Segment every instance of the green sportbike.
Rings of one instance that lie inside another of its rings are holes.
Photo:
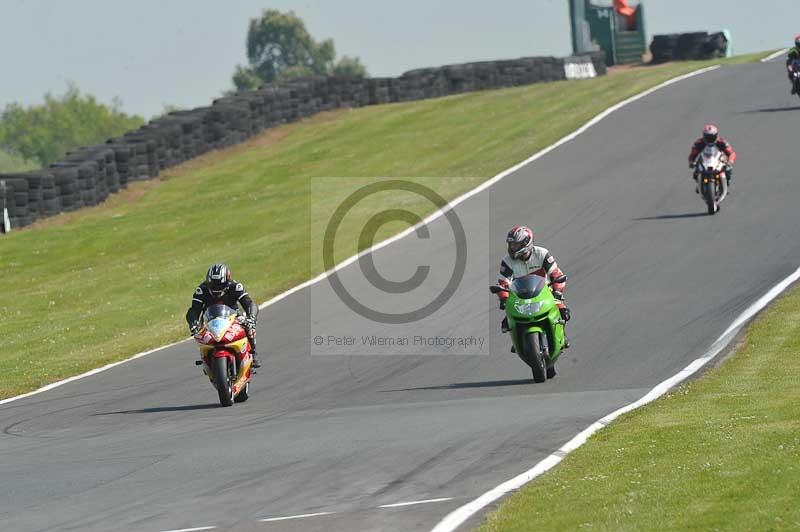
[[[566,340],[564,327],[565,323],[546,279],[539,275],[532,274],[515,279],[508,290],[509,296],[505,304],[505,310],[513,344],[513,351],[531,368],[534,382],[540,383],[556,375],[554,364],[564,349]],[[494,284],[489,290],[495,294],[506,289]]]

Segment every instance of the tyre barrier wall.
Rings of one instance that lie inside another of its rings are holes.
[[[706,32],[695,32],[691,33],[659,35],[654,36],[650,49],[652,56],[652,63],[662,63],[675,60],[700,60],[725,57],[729,43],[723,32],[710,34]]]
[[[12,228],[24,227],[41,218],[98,204],[133,181],[150,179],[159,176],[161,171],[210,151],[235,145],[269,128],[330,110],[426,99],[474,91],[526,85],[541,82],[592,77],[607,74],[603,53],[564,58],[538,57],[471,63],[413,70],[395,78],[368,78],[320,77],[300,79],[216,99],[210,106],[170,113],[153,120],[139,129],[100,144],[76,149],[48,168],[24,173],[0,174],[0,181],[5,181],[5,196],[0,199],[0,208],[7,206]]]

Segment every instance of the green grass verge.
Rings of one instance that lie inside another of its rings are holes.
[[[416,102],[342,111],[279,128],[232,151],[208,155],[158,180],[136,184],[99,207],[48,219],[42,225],[0,237],[0,312],[0,333],[5,347],[0,355],[0,398],[15,395],[186,336],[183,316],[193,290],[211,262],[225,260],[258,302],[302,282],[323,269],[317,251],[311,252],[310,177],[336,176],[314,189],[318,196],[353,185],[355,178],[382,176],[438,176],[436,191],[450,199],[568,134],[611,105],[670,78],[716,62],[690,62],[635,69],[592,80],[550,83]],[[341,227],[337,258],[342,259],[356,251],[357,234],[370,212],[359,211],[364,218]],[[431,210],[431,205],[423,200],[404,206],[423,215]],[[377,211],[392,203],[394,198],[385,195],[371,203]],[[752,61],[764,55],[759,54],[720,62]],[[380,237],[397,230],[397,225],[386,225]]]
[[[748,330],[745,344],[719,368],[640,409],[623,416],[591,438],[586,445],[569,455],[561,464],[520,491],[489,516],[480,532],[537,530],[560,531],[588,530],[601,531],[693,530],[702,531],[757,531],[800,530],[800,363],[800,290],[794,290],[763,313]]]

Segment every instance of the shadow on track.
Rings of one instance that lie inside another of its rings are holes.
[[[99,416],[106,415],[127,414],[158,413],[182,411],[203,410],[221,407],[218,403],[213,403],[211,404],[196,405],[174,406],[158,407],[124,411],[100,412],[102,413],[93,414]]]
[[[633,218],[634,222],[635,221],[658,220],[673,219],[692,218],[699,217],[705,217],[710,216],[705,212],[695,212],[691,213],[671,214],[666,214],[648,217]]]
[[[522,379],[518,380],[502,380],[494,381],[472,382],[454,383],[447,385],[422,387],[418,387],[402,389],[382,390],[382,393],[411,391],[430,390],[466,389],[477,388],[503,387],[525,385],[529,385],[533,383],[533,379]]]
[[[738,113],[739,114],[765,113],[791,112],[792,111],[800,111],[800,106],[789,106],[791,107],[773,108],[756,109],[745,111]]]

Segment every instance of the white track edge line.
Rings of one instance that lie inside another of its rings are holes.
[[[616,111],[663,88],[686,79],[720,68],[719,64],[684,74],[668,80],[615,104],[600,113],[576,130],[521,162],[505,170],[448,203],[445,207],[434,212],[413,226],[339,263],[335,267],[280,294],[259,305],[259,310],[268,307],[297,292],[315,284],[366,255],[397,241],[414,232],[420,227],[426,225],[440,217],[464,201],[490,187],[509,175],[537,160],[564,144],[574,139]],[[189,338],[149,350],[120,361],[53,383],[27,393],[1,400],[0,405],[5,404],[45,392],[69,383],[107,370],[161,350],[177,345],[190,339]]]
[[[204,526],[206,527],[201,527],[189,528],[164,531],[162,532],[198,532],[200,531],[216,529],[218,527],[214,526]]]
[[[330,515],[332,515],[336,512],[317,512],[315,513],[301,514],[289,516],[259,519],[258,522],[273,522],[298,519],[312,517]]]
[[[433,503],[442,502],[453,500],[453,497],[445,497],[439,498],[414,501],[403,502],[390,504],[386,504],[378,506],[378,508],[394,508]]]
[[[777,51],[761,59],[760,58],[760,62],[765,63],[773,60],[788,52],[789,48],[785,48]]]
[[[518,489],[555,466],[567,455],[587,442],[588,438],[609,424],[619,416],[648,404],[666,393],[675,386],[688,378],[717,356],[734,339],[736,331],[791,285],[800,278],[800,267],[752,304],[725,330],[704,355],[695,360],[678,373],[660,383],[638,400],[623,407],[607,415],[580,432],[555,452],[539,462],[527,471],[497,486],[479,497],[455,510],[446,516],[433,528],[431,532],[451,532],[455,530],[476,513],[508,493]]]

